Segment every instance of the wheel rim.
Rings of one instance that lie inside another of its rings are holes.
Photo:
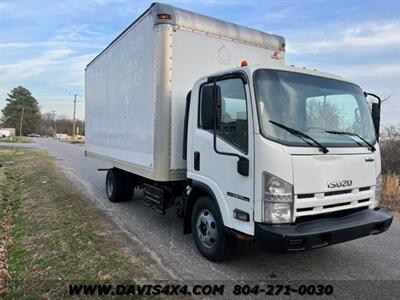
[[[202,209],[199,214],[197,219],[196,226],[197,234],[202,245],[207,248],[212,248],[217,242],[217,225],[215,219],[213,215],[210,211],[206,209]]]
[[[106,187],[108,196],[111,197],[111,196],[113,192],[113,177],[111,173],[109,174],[108,174],[107,178],[107,182]]]

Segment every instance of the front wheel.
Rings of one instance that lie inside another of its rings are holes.
[[[226,234],[225,231],[222,218],[215,203],[210,198],[205,196],[198,199],[195,204],[193,209],[191,222],[194,239],[198,250],[203,256],[212,261],[222,261],[228,259],[234,250],[236,243],[236,238]]]

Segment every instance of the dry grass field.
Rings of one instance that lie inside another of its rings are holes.
[[[147,270],[139,252],[116,226],[90,204],[89,200],[84,198],[65,177],[55,164],[52,157],[46,151],[27,150],[12,148],[0,148],[0,299],[61,299],[68,296],[68,283],[80,284],[84,282],[100,283],[113,281],[117,282],[132,283],[138,278],[153,278]]]
[[[380,146],[382,161],[382,184],[381,205],[400,214],[400,125],[398,126],[386,126],[381,133]]]

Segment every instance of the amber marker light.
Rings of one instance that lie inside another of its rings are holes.
[[[241,68],[242,67],[248,66],[248,61],[246,60],[242,60],[240,64]]]
[[[160,19],[167,20],[171,19],[171,15],[163,13],[162,14],[158,14],[158,18]]]

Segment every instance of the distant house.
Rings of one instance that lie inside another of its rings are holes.
[[[56,138],[62,140],[66,140],[68,138],[68,134],[56,134]]]
[[[0,138],[11,137],[15,136],[16,131],[15,128],[0,128]]]

